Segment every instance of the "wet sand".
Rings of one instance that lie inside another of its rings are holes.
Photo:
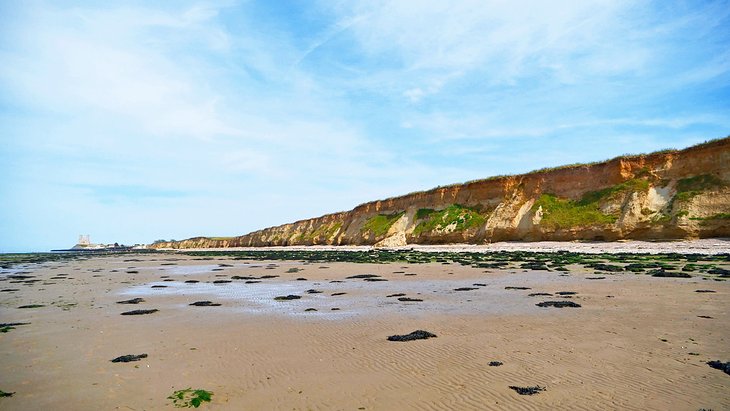
[[[207,260],[183,255],[134,255],[47,263],[2,271],[0,289],[18,289],[0,293],[0,322],[31,322],[0,334],[0,390],[16,394],[0,400],[0,410],[63,409],[86,410],[142,410],[175,409],[168,397],[174,391],[191,387],[213,391],[212,401],[199,409],[364,410],[402,409],[517,410],[582,409],[671,410],[730,409],[730,376],[705,364],[711,360],[730,361],[730,283],[694,278],[661,278],[627,273],[598,275],[592,270],[570,266],[568,272],[512,269],[496,270],[449,264],[375,264],[236,261],[222,256]],[[434,333],[438,338],[406,342],[387,342],[387,336],[421,329]],[[544,301],[573,301],[581,308],[540,308],[535,305]],[[508,386],[539,386],[547,389],[533,396],[521,396]],[[144,353],[149,356],[136,362],[110,363],[120,355]],[[7,276],[22,271],[40,281],[11,283]],[[122,312],[140,309],[159,309],[153,314],[122,316]],[[198,300],[222,304],[211,307],[189,306]],[[372,273],[378,281],[345,277]],[[275,296],[300,295],[292,301],[274,301]],[[117,304],[135,297],[146,300],[138,304]],[[424,301],[402,303],[395,294]],[[37,308],[16,308],[32,304],[45,305]],[[549,293],[553,296],[528,296],[533,293]],[[561,290],[577,294],[557,296]]]

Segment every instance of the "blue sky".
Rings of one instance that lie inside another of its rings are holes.
[[[624,154],[683,147],[730,134],[730,3],[726,1],[623,1],[619,0],[537,1],[324,1],[118,2],[96,1],[56,2],[0,0],[0,251],[34,251],[73,245],[78,234],[89,234],[96,242],[148,243],[160,238],[237,235],[265,227],[351,208],[362,202],[452,183],[570,163],[596,161]]]

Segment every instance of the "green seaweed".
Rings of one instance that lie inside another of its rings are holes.
[[[194,389],[189,388],[176,391],[167,398],[172,400],[175,407],[182,408],[190,408],[192,407],[197,408],[204,402],[210,402],[213,393],[209,391],[201,389]]]

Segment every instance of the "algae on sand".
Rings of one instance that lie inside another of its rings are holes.
[[[208,390],[187,388],[185,389],[176,391],[167,398],[172,400],[175,407],[182,408],[197,408],[204,402],[210,402],[213,393]]]

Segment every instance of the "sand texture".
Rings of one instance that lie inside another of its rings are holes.
[[[718,278],[692,272],[692,278],[661,278],[643,274],[602,272],[570,264],[567,271],[519,269],[515,264],[497,270],[445,262],[366,264],[336,262],[262,261],[166,254],[106,256],[32,264],[0,270],[0,323],[26,322],[0,334],[0,390],[16,394],[0,399],[0,410],[152,410],[175,409],[169,397],[174,391],[189,388],[212,391],[212,401],[199,406],[204,410],[604,410],[730,410],[730,376],[707,365],[708,360],[730,361],[730,283]],[[438,337],[412,341],[388,341],[387,336],[407,334],[419,329]],[[535,304],[547,301],[572,301],[581,307],[541,308]],[[546,388],[533,396],[520,395],[509,386]],[[119,356],[144,354],[148,357],[129,362],[110,362]],[[147,315],[119,315],[134,310],[158,310]],[[274,298],[289,295],[302,298],[278,301]],[[118,304],[136,298],[144,299],[136,304]],[[713,265],[730,268],[727,260]]]

